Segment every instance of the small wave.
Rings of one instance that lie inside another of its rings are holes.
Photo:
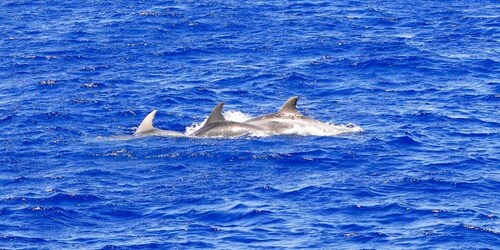
[[[13,213],[14,213],[14,211],[6,207],[2,207],[4,208],[0,208],[0,216],[4,216],[9,215]]]
[[[120,150],[115,150],[110,152],[104,153],[102,156],[122,157],[132,158],[133,157],[133,153],[130,151],[126,149],[118,149]]]
[[[101,66],[89,66],[83,67],[78,70],[82,71],[95,71],[104,70],[109,68],[109,66],[105,65]]]
[[[111,245],[107,245],[101,248],[103,250],[126,249],[177,249],[182,246],[190,248],[207,249],[211,249],[215,247],[209,243],[194,241],[188,241],[186,242],[174,243],[168,242],[154,243],[156,242],[149,243],[129,244]]]
[[[62,193],[58,193],[49,197],[37,198],[21,196],[8,197],[4,199],[4,201],[21,202],[26,202],[40,204],[51,204],[74,203],[101,201],[101,197],[95,195],[89,194],[82,194]],[[57,189],[51,190],[49,188],[48,192],[52,194]]]
[[[10,235],[0,235],[0,242],[6,241],[4,242],[9,242],[9,244],[12,244],[12,242],[18,242],[34,244],[46,244],[49,242],[48,241],[42,238],[30,237],[26,237]]]
[[[82,171],[78,173],[76,174],[78,175],[95,176],[115,176],[117,173],[106,170],[100,169],[90,169]]]
[[[446,119],[446,118],[440,115],[433,113],[429,111],[425,111],[421,110],[423,111],[417,111],[419,112],[412,114],[414,115],[418,118],[424,121],[430,122],[434,122],[445,121]]]
[[[7,115],[0,117],[0,123],[9,122],[14,118],[14,115]]]
[[[207,51],[206,50],[188,47],[184,47],[180,48],[177,48],[173,50],[165,51],[160,51],[154,52],[152,53],[156,56],[166,57],[171,56],[181,56],[188,55],[203,54],[207,54],[211,53]]]
[[[290,72],[292,73],[287,73],[280,77],[280,81],[281,80],[288,83],[289,82],[301,82],[310,81],[314,81],[315,79],[311,77],[310,76],[295,72]]]
[[[231,225],[237,222],[240,224],[249,224],[256,223],[257,220],[260,223],[265,223],[265,219],[262,217],[273,213],[269,210],[257,209],[228,209],[230,210],[219,211],[221,210],[203,211],[193,210],[177,215],[179,217],[192,218],[196,218],[197,221],[202,221],[208,223],[218,223],[227,225]]]
[[[44,80],[38,83],[43,86],[51,86],[56,85],[59,83],[54,80]]]
[[[46,198],[37,198],[32,200],[38,204],[52,204],[73,203],[78,203],[91,202],[100,201],[101,197],[95,195],[89,194],[82,194],[62,193],[58,193],[54,195]]]
[[[418,145],[421,143],[415,139],[411,136],[410,135],[406,135],[404,136],[396,137],[396,138],[392,140],[392,143],[400,145]]]
[[[51,224],[56,224],[60,225],[62,224],[67,225],[69,223],[81,226],[95,226],[95,224],[88,221],[85,215],[75,210],[54,206],[47,206],[38,205],[26,207],[17,211],[19,213],[27,215],[37,219],[44,218],[44,225]]]
[[[350,65],[354,67],[371,68],[394,67],[398,66],[413,65],[418,65],[420,64],[424,65],[430,60],[426,58],[420,57],[408,56],[410,57],[402,57],[400,58],[396,57],[378,58],[361,61],[355,61]]]
[[[103,102],[98,100],[94,100],[83,98],[74,98],[76,99],[72,99],[72,102],[76,104],[90,104],[95,105]]]
[[[101,88],[106,87],[106,85],[102,83],[97,83],[93,82],[91,83],[86,83],[81,85],[82,88],[92,89],[97,88]]]
[[[471,131],[463,132],[459,131],[455,132],[451,132],[450,135],[452,135],[464,137],[478,137],[482,138],[487,137],[498,134],[498,131],[494,130],[489,130],[491,131]]]
[[[59,126],[55,126],[51,127],[48,127],[47,130],[49,131],[53,131],[58,133],[59,134],[64,134],[68,135],[79,136],[83,135],[83,134],[80,130],[68,128],[63,127]]]
[[[128,210],[122,209],[118,207],[114,207],[117,205],[110,205],[110,207],[108,208],[103,208],[100,213],[103,217],[110,221],[115,221],[119,219],[127,220],[135,218],[141,218],[144,216],[141,212],[137,211]]]
[[[50,120],[65,119],[70,119],[71,117],[71,115],[63,112],[56,111],[52,111],[50,112],[49,112],[38,114],[31,116],[32,119],[36,121]]]
[[[82,202],[85,201],[96,201],[101,200],[101,198],[97,196],[89,194],[80,194],[64,193],[60,193],[45,199],[40,200],[42,201],[57,202],[76,201]]]
[[[495,234],[500,236],[500,232],[495,230],[481,227],[468,224],[462,224],[463,228],[470,230],[475,230],[483,232]]]

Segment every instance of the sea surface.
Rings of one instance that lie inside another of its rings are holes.
[[[4,0],[0,1],[0,249],[284,249],[500,249],[500,3],[496,1],[408,1],[266,1],[202,0],[198,1]],[[223,101],[226,118],[236,120],[276,112],[287,98],[299,95],[298,110],[305,115],[335,126],[359,129],[329,136],[315,133],[232,138],[178,138],[154,136],[124,140],[114,138],[132,135],[143,118],[156,108],[155,127],[182,132],[191,131],[200,125],[217,103]]]

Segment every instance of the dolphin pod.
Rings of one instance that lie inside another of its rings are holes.
[[[327,132],[334,130],[342,134],[342,131],[332,125],[306,117],[299,112],[296,107],[299,97],[295,96],[290,98],[286,101],[278,112],[260,116],[242,122],[238,122],[226,120],[222,114],[223,102],[218,103],[213,109],[211,113],[201,128],[189,134],[168,130],[158,129],[153,126],[153,121],[157,111],[158,110],[154,110],[145,117],[133,135],[134,137],[155,136],[182,137],[237,137],[245,135],[268,134],[300,134],[296,132],[306,129]],[[359,132],[363,129],[351,125],[350,127],[342,126],[344,132]]]

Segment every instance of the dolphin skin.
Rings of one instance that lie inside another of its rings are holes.
[[[346,126],[335,126],[304,116],[298,111],[296,106],[299,98],[298,95],[290,98],[286,101],[278,112],[257,117],[243,122],[227,121],[222,114],[223,102],[217,104],[201,128],[190,134],[182,133],[174,131],[158,129],[153,126],[153,120],[157,111],[155,109],[145,117],[133,135],[125,138],[120,137],[114,139],[129,139],[129,137],[159,136],[176,137],[236,137],[244,135],[259,133],[268,135],[273,134],[292,135],[290,134],[305,135],[337,135],[343,133],[350,133],[364,131],[359,127],[349,124]]]
[[[222,114],[222,108],[224,104],[222,101],[215,106],[207,120],[203,126],[192,134],[193,136],[200,137],[234,137],[257,132],[265,132],[262,128],[254,125],[231,121],[225,119]]]
[[[180,137],[185,136],[184,134],[179,132],[167,130],[158,129],[153,127],[153,121],[157,110],[154,110],[148,114],[143,120],[137,129],[134,134],[135,137],[141,137],[153,135],[159,136]]]
[[[324,131],[328,131],[332,130],[332,126],[328,124],[306,117],[299,113],[296,106],[299,98],[297,95],[288,99],[277,113],[274,113],[265,115],[250,119],[244,122],[246,124],[257,126],[267,131],[271,131],[275,133],[285,134],[290,133],[294,133],[290,130],[298,127],[303,128],[313,128],[318,129]]]

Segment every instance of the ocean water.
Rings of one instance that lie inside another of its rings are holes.
[[[204,1],[51,1],[3,0],[0,4],[0,249],[190,249],[197,248],[236,249],[499,249],[500,242],[500,2],[496,1]],[[364,131],[332,135],[310,134],[218,139],[151,137],[114,141],[115,136],[131,135],[147,113],[157,108],[156,127],[183,132],[200,125],[217,102],[224,101],[227,118],[239,120],[277,111],[287,98],[299,95],[298,109],[305,115],[336,126],[359,127]]]

